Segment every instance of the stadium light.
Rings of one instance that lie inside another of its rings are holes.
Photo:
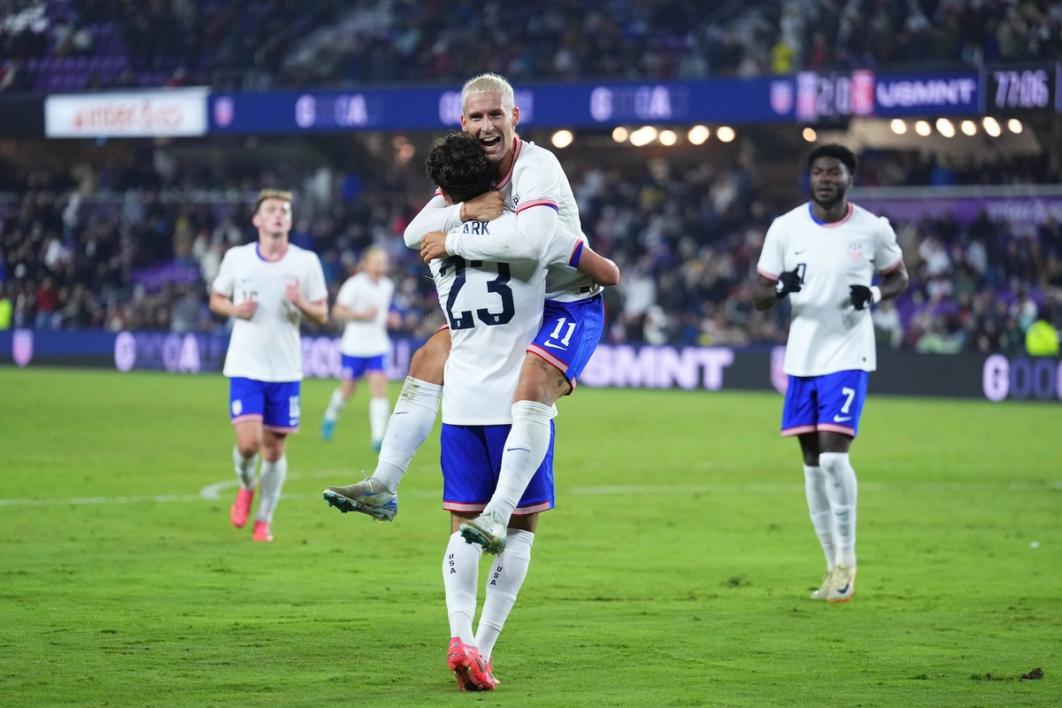
[[[691,127],[687,136],[690,143],[696,145],[700,145],[707,141],[710,136],[710,132],[709,128],[703,125],[696,125]]]
[[[565,148],[572,144],[574,137],[573,133],[568,130],[559,130],[554,132],[551,138],[551,141],[554,147],[561,149]]]
[[[955,136],[956,132],[954,124],[949,120],[945,118],[938,118],[936,122],[936,128],[938,132],[941,135],[946,138],[951,138]]]
[[[999,137],[1002,132],[1000,124],[994,117],[986,116],[982,122],[985,132],[992,137]]]
[[[627,141],[630,135],[628,129],[622,126],[618,126],[612,130],[612,137],[615,142],[620,143]]]
[[[907,130],[907,126],[906,122],[901,119],[897,118],[890,121],[890,127],[893,132],[898,135],[902,135],[906,134]]]
[[[665,129],[660,132],[658,138],[660,143],[665,146],[674,146],[677,142],[677,136],[674,131]]]
[[[657,138],[657,131],[655,127],[649,126],[644,126],[631,133],[630,138],[631,144],[637,147],[641,147],[647,145]]]
[[[812,143],[817,140],[817,132],[813,128],[809,127],[805,127],[802,132],[802,136],[805,141]]]
[[[977,127],[975,122],[970,120],[963,120],[960,127],[964,135],[970,136],[975,136],[977,132]]]
[[[914,128],[916,133],[920,136],[927,137],[931,134],[932,130],[930,125],[927,121],[923,120],[918,120],[915,124]]]
[[[1021,134],[1023,131],[1023,125],[1020,120],[1015,118],[1008,119],[1007,126],[1009,131],[1015,134]]]
[[[732,142],[736,137],[736,133],[733,128],[726,126],[720,126],[716,131],[718,139],[722,142],[727,143]]]

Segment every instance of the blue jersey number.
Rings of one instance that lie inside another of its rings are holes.
[[[455,268],[455,278],[447,299],[445,309],[451,330],[474,328],[476,316],[486,326],[503,325],[511,321],[515,313],[512,289],[507,285],[511,276],[510,265],[502,262],[496,263],[498,275],[495,279],[487,283],[487,291],[498,294],[501,300],[501,312],[491,312],[486,308],[479,308],[474,312],[467,310],[455,313],[453,309],[458,295],[466,281],[466,262],[462,258],[454,256],[447,259],[440,270],[440,274],[444,274],[449,266]],[[472,267],[483,266],[483,261],[472,261],[467,264]]]

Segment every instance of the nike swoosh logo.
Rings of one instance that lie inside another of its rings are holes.
[[[846,583],[846,585],[842,588],[840,588],[837,592],[842,595],[846,593],[850,587],[850,583]]]
[[[805,253],[805,252],[810,249],[805,248],[805,249],[798,250],[794,251],[795,256],[796,255],[799,255]]]
[[[564,350],[568,347],[560,345],[549,343],[551,342],[547,341],[545,343],[544,341],[544,346],[552,348]]]
[[[850,420],[851,420],[851,416],[843,416],[845,417],[835,415],[833,419],[835,423],[839,423],[846,422]]]
[[[518,447],[516,448],[507,448],[506,451],[524,451],[529,452],[531,451],[527,448]]]

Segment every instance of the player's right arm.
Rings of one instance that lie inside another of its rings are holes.
[[[234,256],[229,254],[235,253],[231,250],[224,255],[217,275],[213,283],[209,303],[210,310],[215,313],[227,317],[237,317],[241,319],[250,320],[253,316],[257,308],[257,303],[250,294],[238,304],[234,303],[232,297],[235,285]]]
[[[784,246],[781,236],[781,228],[777,218],[768,230],[757,267],[757,279],[753,287],[753,303],[757,310],[767,310],[791,292],[799,292],[802,284],[799,274],[795,270],[784,272]]]
[[[485,225],[486,233],[466,233],[462,230],[449,233],[445,238],[445,255],[454,255],[470,260],[510,262],[514,260],[525,260],[541,262],[557,228],[558,221],[556,208],[538,207],[523,211],[519,216],[508,212]],[[422,253],[422,258],[432,254]]]
[[[496,191],[489,191],[470,200],[451,205],[448,199],[441,193],[436,194],[421,211],[413,218],[404,231],[404,241],[408,248],[419,250],[424,234],[437,231],[445,233],[459,226],[465,221],[491,221],[502,214],[502,194]]]

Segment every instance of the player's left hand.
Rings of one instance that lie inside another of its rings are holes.
[[[422,260],[426,263],[436,259],[448,257],[445,244],[446,234],[440,231],[433,231],[425,234],[421,241],[420,254]]]
[[[851,302],[856,310],[864,310],[870,302],[877,302],[880,298],[880,296],[876,298],[873,288],[863,285],[854,284],[850,286],[850,296]]]
[[[294,305],[298,306],[301,299],[301,295],[298,282],[297,280],[291,282],[286,286],[285,293],[285,298]]]

